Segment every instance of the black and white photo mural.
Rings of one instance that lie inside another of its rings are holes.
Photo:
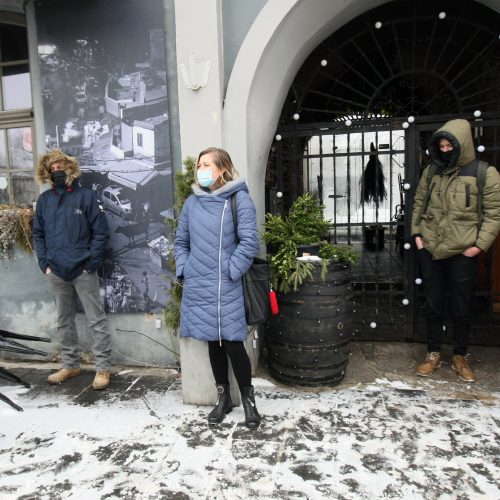
[[[107,258],[101,272],[102,300],[107,312],[160,312],[168,298],[167,286],[173,275],[171,268],[172,233],[165,221],[173,206],[173,194],[169,136],[168,97],[166,78],[164,18],[162,0],[40,0],[35,2],[46,141],[47,149],[58,148],[79,159],[82,171],[81,184],[95,190],[106,212],[111,234]]]

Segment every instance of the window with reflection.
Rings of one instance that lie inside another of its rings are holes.
[[[23,206],[31,205],[35,201],[38,194],[34,178],[33,134],[32,105],[26,24],[24,16],[8,13],[0,13],[0,204]]]

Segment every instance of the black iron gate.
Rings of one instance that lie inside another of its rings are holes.
[[[268,188],[267,208],[271,211],[286,211],[295,198],[304,192],[314,193],[325,207],[325,217],[331,220],[331,243],[352,245],[360,254],[359,262],[353,266],[356,335],[361,339],[390,340],[423,340],[425,336],[425,307],[413,243],[410,238],[412,201],[422,168],[427,162],[426,145],[431,135],[441,124],[456,116],[440,116],[399,119],[390,118],[354,119],[344,122],[284,126],[279,129],[268,168]],[[476,318],[471,343],[499,344],[495,334],[500,330],[500,291],[495,280],[495,272],[500,272],[499,256],[494,248],[480,263],[478,277],[479,283],[475,306]],[[481,157],[495,165],[499,164],[500,140],[500,118],[489,117],[473,121],[476,144],[486,147]],[[367,172],[371,168],[382,174],[374,184]],[[372,196],[365,196],[369,181]]]

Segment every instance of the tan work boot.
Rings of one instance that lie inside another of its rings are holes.
[[[110,378],[110,372],[108,371],[102,371],[100,372],[96,372],[96,373],[92,386],[94,390],[101,390],[105,389],[109,386]]]
[[[64,382],[69,379],[77,376],[81,374],[80,368],[62,368],[57,372],[52,374],[48,377],[47,382],[52,385],[60,384],[60,383]]]
[[[452,368],[458,375],[461,380],[468,382],[475,382],[475,375],[469,365],[467,360],[464,356],[458,355],[453,355],[452,360]]]
[[[441,361],[441,357],[440,352],[428,352],[425,361],[419,364],[416,371],[417,375],[421,376],[426,377],[432,374],[435,370],[439,368]]]

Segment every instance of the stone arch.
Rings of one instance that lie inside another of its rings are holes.
[[[257,207],[259,222],[264,222],[264,188],[267,157],[283,104],[293,79],[304,61],[319,43],[349,21],[367,11],[386,3],[391,0],[345,0],[339,3],[328,0],[282,0],[267,2],[249,31],[239,52],[229,80],[223,115],[223,146],[229,150],[241,174],[246,178]],[[476,0],[499,13],[500,7],[495,0]]]

